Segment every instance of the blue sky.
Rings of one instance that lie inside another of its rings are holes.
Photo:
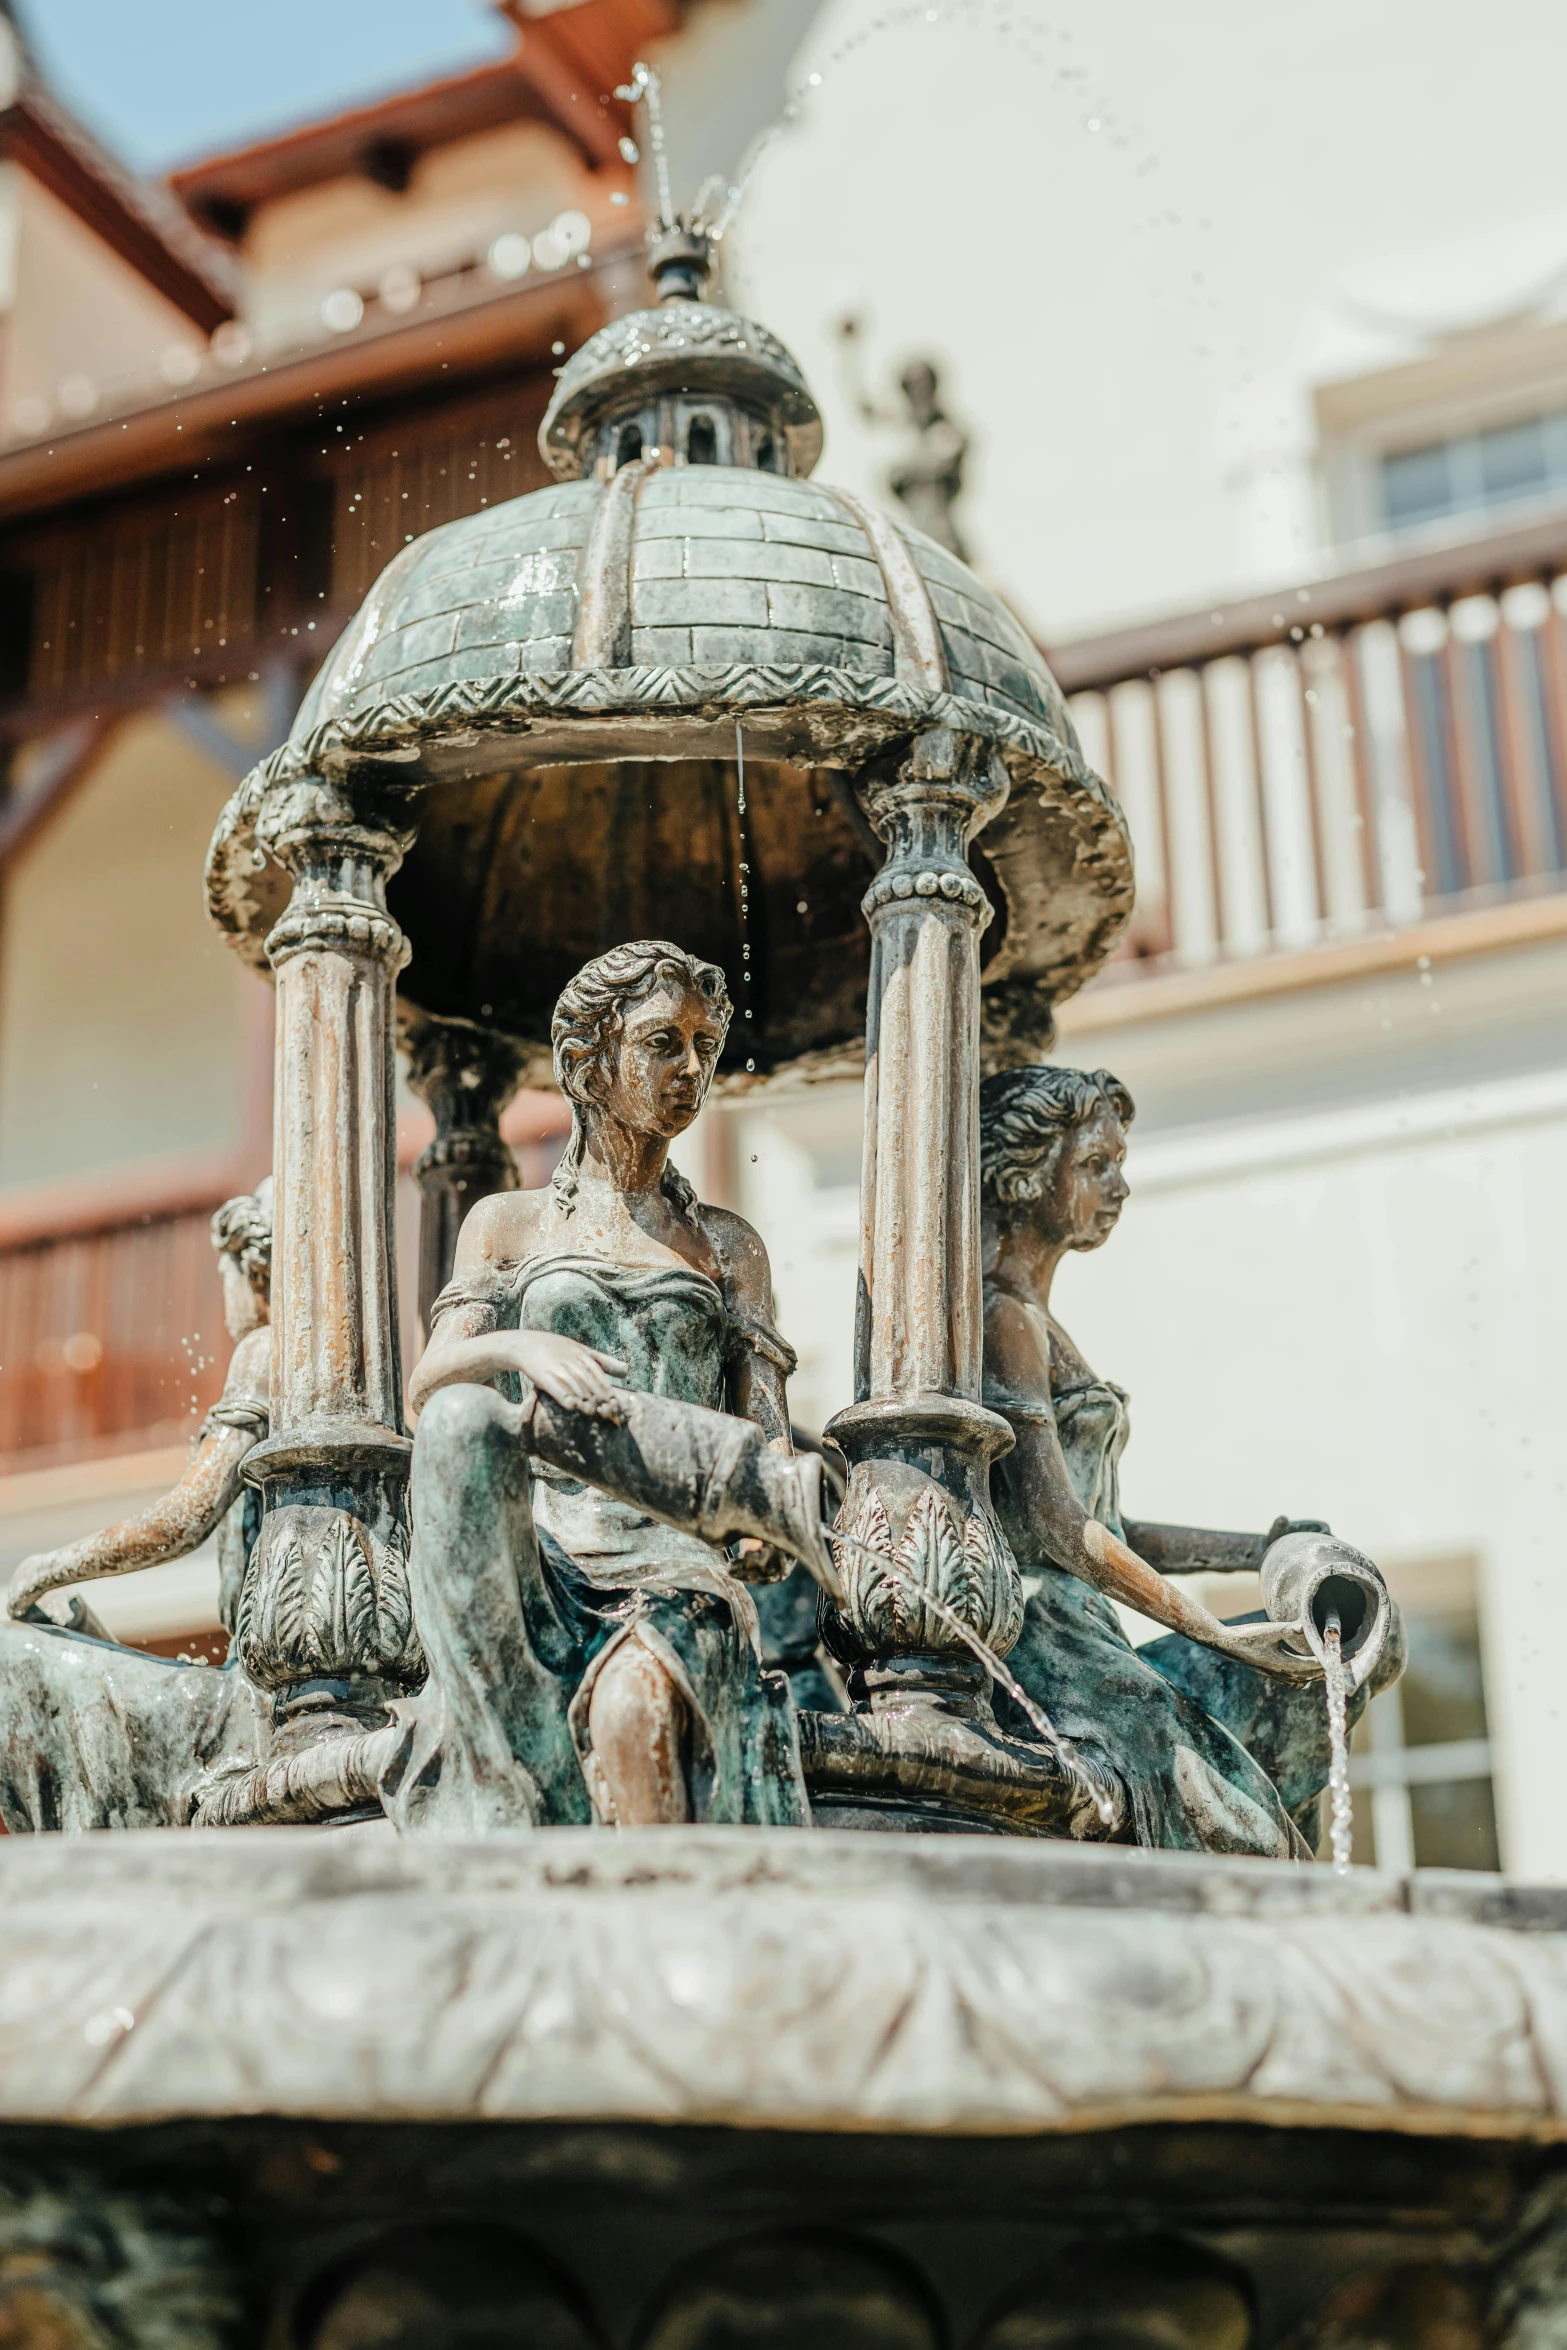
[[[511,44],[509,26],[482,0],[15,0],[17,16],[57,96],[134,170],[157,173],[171,165],[500,54]]]

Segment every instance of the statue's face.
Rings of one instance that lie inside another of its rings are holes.
[[[1100,1104],[1088,1119],[1070,1131],[1059,1149],[1049,1183],[1035,1210],[1040,1222],[1070,1250],[1091,1250],[1103,1245],[1113,1231],[1130,1190],[1122,1168],[1126,1153],[1126,1130],[1109,1105]]]
[[[723,1041],[724,1028],[707,999],[697,990],[668,979],[632,1006],[620,1035],[603,1106],[633,1130],[673,1139],[689,1127],[701,1106]]]

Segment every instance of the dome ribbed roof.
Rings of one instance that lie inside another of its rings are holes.
[[[1071,744],[1071,727],[1044,661],[1019,624],[967,568],[921,533],[867,516],[856,500],[814,483],[736,468],[658,467],[639,485],[630,519],[624,666],[724,671],[738,664],[777,668],[824,664],[869,679],[894,679],[900,662],[887,584],[866,520],[906,546],[929,596],[952,693],[1046,727]],[[294,739],[392,698],[514,673],[544,676],[572,671],[590,536],[608,484],[588,481],[563,484],[433,530],[393,561],[332,654],[297,720]]]
[[[490,1023],[532,1049],[534,1077],[544,1076],[555,993],[587,957],[631,936],[667,936],[747,977],[746,1018],[732,1026],[725,1063],[735,1077],[846,1064],[861,1052],[869,951],[860,899],[881,858],[848,779],[934,724],[987,740],[1009,771],[1011,794],[976,845],[972,863],[998,915],[984,937],[983,1013],[991,1058],[1035,1054],[1049,1038],[1050,1006],[1104,961],[1132,909],[1131,850],[1117,804],[1088,766],[1043,657],[999,599],[946,550],[848,493],[801,477],[816,451],[817,413],[797,368],[777,340],[730,313],[682,298],[604,329],[564,370],[540,440],[556,469],[582,475],[434,530],[396,556],[325,663],[284,746],[242,783],[221,820],[208,865],[213,915],[257,967],[291,884],[269,849],[268,806],[285,822],[295,786],[314,774],[405,804],[416,835],[388,898],[413,947],[401,990],[424,1011]],[[736,760],[743,746],[748,799],[742,806]]]

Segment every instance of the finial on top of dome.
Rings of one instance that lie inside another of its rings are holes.
[[[640,60],[634,65],[630,82],[617,88],[616,96],[629,105],[642,106],[655,180],[658,212],[647,230],[648,264],[659,302],[703,300],[716,249],[726,228],[741,190],[729,187],[721,175],[710,175],[688,212],[678,212],[674,205],[661,100],[661,82],[656,70]],[[634,142],[621,142],[628,160],[641,160]]]

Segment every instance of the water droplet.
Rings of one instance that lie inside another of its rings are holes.
[[[758,1163],[758,1154],[754,1152],[750,1156],[750,1163],[754,1165]]]
[[[640,161],[640,151],[635,141],[627,136],[623,136],[618,140],[619,151],[626,164],[634,165]]]
[[[551,346],[552,355],[557,356],[563,356],[566,347],[563,341],[554,341]]]

